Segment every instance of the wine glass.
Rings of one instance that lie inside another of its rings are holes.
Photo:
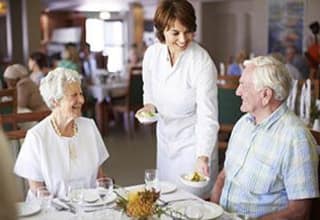
[[[102,200],[106,197],[110,196],[112,194],[114,185],[113,183],[113,179],[108,177],[101,177],[96,180],[96,185],[98,192],[99,196]]]
[[[51,204],[53,196],[48,189],[44,186],[40,187],[38,187],[36,193],[37,198],[40,203],[42,209],[46,212],[51,208]]]
[[[153,188],[157,191],[159,190],[158,181],[158,173],[157,169],[146,169],[145,172],[144,181],[145,179],[146,188],[147,190],[151,190]]]

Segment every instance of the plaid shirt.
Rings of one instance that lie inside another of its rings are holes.
[[[300,119],[283,104],[260,124],[256,125],[253,117],[249,114],[244,115],[235,126],[232,133],[228,147],[224,168],[226,175],[224,186],[220,200],[220,204],[228,211],[249,216],[255,218],[287,207],[289,200],[301,199],[318,197],[318,176],[317,172],[318,158],[315,142],[311,134]]]

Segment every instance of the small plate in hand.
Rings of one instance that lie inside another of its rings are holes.
[[[201,179],[197,181],[193,180],[192,181],[192,176],[195,174],[193,173],[189,174],[184,174],[180,175],[180,181],[184,184],[188,186],[195,187],[199,187],[199,188],[203,187],[207,185],[209,181],[209,177],[201,175]]]
[[[149,112],[141,111],[143,112],[136,113],[135,117],[137,118],[140,123],[144,124],[148,124],[156,122],[158,119],[158,115],[157,113]]]

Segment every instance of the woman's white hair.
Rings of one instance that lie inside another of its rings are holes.
[[[279,101],[284,101],[288,96],[291,90],[292,84],[292,79],[284,64],[279,61],[271,56],[260,56],[244,62],[244,66],[253,65],[255,66],[253,73],[253,82],[257,90],[268,87],[272,89],[275,93],[274,98]]]
[[[73,82],[77,82],[81,84],[81,76],[76,71],[69,69],[59,67],[49,72],[46,77],[45,77],[41,80],[39,89],[44,101],[45,101],[47,105],[50,109],[54,109],[54,101],[57,101],[61,99],[64,95],[64,91],[65,85]]]

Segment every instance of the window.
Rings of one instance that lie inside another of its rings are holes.
[[[86,19],[86,37],[87,41],[90,45],[92,51],[103,51],[104,55],[108,56],[108,70],[111,72],[123,71],[124,67],[124,26],[122,20],[105,20],[105,21],[97,19]]]

